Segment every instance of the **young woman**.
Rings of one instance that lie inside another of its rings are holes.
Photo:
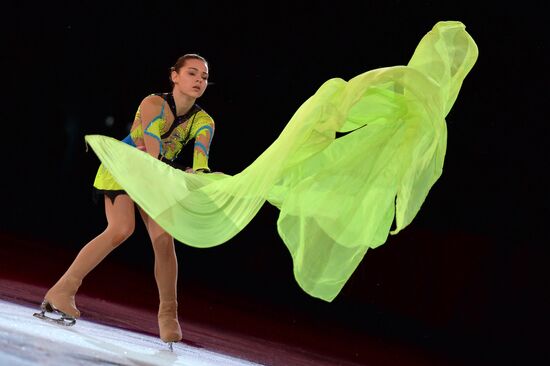
[[[209,172],[208,163],[208,155],[214,131],[214,121],[205,111],[196,104],[196,100],[202,96],[207,86],[209,73],[207,60],[196,54],[187,54],[180,57],[171,69],[170,78],[173,87],[171,93],[152,94],[143,99],[137,111],[130,133],[123,141],[169,164],[174,161],[184,145],[194,139],[194,148],[193,167],[185,170],[190,173],[201,172]],[[123,242],[133,233],[135,225],[135,204],[107,170],[101,164],[94,182],[94,187],[98,194],[104,197],[105,211],[108,224],[104,231],[84,246],[66,272],[46,294],[38,317],[52,320],[67,325],[73,325],[80,314],[75,304],[75,295],[85,276],[94,268],[114,249]],[[178,268],[173,237],[165,231],[138,207],[141,216],[145,224],[154,249],[155,263],[154,273],[159,293],[158,319],[160,338],[172,347],[172,342],[177,342],[183,339],[177,313],[177,280]],[[62,317],[57,319],[46,316],[44,312],[54,312]]]

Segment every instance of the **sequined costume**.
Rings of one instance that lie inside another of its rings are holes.
[[[122,141],[131,146],[145,146],[144,139],[144,134],[149,135],[160,142],[160,154],[159,159],[172,166],[182,149],[189,141],[194,140],[193,164],[192,168],[196,171],[209,172],[208,159],[210,146],[214,132],[215,125],[212,117],[196,104],[184,115],[177,115],[175,102],[172,93],[156,93],[144,98],[137,111],[130,132]],[[94,186],[96,190],[113,198],[118,194],[125,193],[123,189],[108,171],[102,163],[95,177]],[[143,121],[143,115],[155,116],[149,121]]]

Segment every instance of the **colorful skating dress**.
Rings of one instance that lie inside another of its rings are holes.
[[[160,147],[160,155],[159,159],[170,165],[175,166],[174,162],[185,145],[194,138],[193,170],[201,172],[209,172],[208,162],[209,152],[215,126],[213,119],[201,107],[196,104],[184,115],[178,116],[174,99],[172,93],[156,93],[148,96],[141,103],[137,111],[129,134],[121,141],[133,147],[144,146],[144,133],[158,140]],[[125,193],[123,189],[102,163],[95,177],[94,188],[112,198],[118,194]],[[143,121],[144,116],[154,116],[148,121]]]

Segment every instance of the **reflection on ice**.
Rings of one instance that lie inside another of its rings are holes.
[[[174,352],[170,352],[167,345],[158,338],[90,322],[80,319],[75,326],[68,327],[40,320],[32,316],[36,309],[0,300],[0,365],[20,366],[41,365],[121,365],[144,366],[154,365],[217,366],[252,366],[257,364],[179,343],[174,345]]]

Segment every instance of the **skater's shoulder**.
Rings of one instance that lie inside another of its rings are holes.
[[[166,102],[166,99],[163,93],[152,93],[143,98],[141,104],[153,105],[160,106]]]
[[[143,98],[140,104],[140,108],[141,110],[145,109],[152,110],[156,109],[161,110],[165,103],[165,100],[162,94],[156,93],[154,94],[150,94]]]

